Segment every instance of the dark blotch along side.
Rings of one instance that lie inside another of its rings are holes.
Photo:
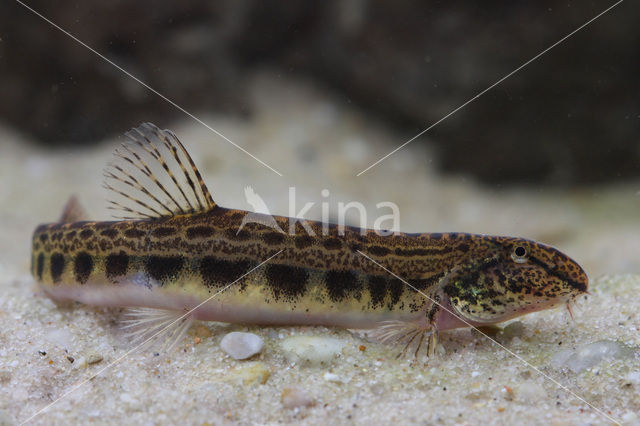
[[[162,284],[166,283],[169,280],[179,275],[184,265],[184,258],[181,256],[149,256],[145,262],[145,268],[150,277]]]
[[[37,276],[40,281],[41,281],[43,277],[44,263],[44,253],[40,252],[37,258],[36,267]]]
[[[114,281],[117,277],[125,275],[127,271],[130,261],[129,256],[123,251],[121,251],[117,254],[111,254],[106,258],[105,269],[105,274],[109,280]]]
[[[393,278],[388,281],[388,291],[390,295],[390,301],[388,307],[390,309],[399,302],[402,295],[407,285],[397,278]]]
[[[267,265],[266,272],[267,282],[272,291],[274,299],[278,301],[282,299],[291,302],[301,297],[305,294],[307,287],[306,285],[309,277],[308,273],[305,269],[298,267],[276,264]]]
[[[199,272],[204,283],[209,287],[213,287],[217,286],[221,287],[232,283],[237,280],[249,271],[252,265],[251,262],[242,260],[236,261],[229,261],[218,259],[214,257],[205,257],[200,260]]]
[[[384,277],[376,276],[368,276],[368,289],[370,294],[372,307],[374,308],[383,306],[384,300],[386,296],[387,292],[387,281]]]
[[[65,261],[64,256],[60,253],[52,253],[50,261],[50,272],[52,280],[55,283],[59,282],[63,273],[65,265]]]
[[[351,271],[328,271],[325,275],[325,277],[328,294],[331,300],[335,302],[339,302],[343,300],[347,297],[353,297],[358,300],[360,299],[361,291],[362,287],[355,273]]]
[[[75,279],[81,284],[85,284],[87,281],[93,269],[94,265],[93,259],[88,253],[84,252],[80,252],[76,257],[74,261],[74,271]]]

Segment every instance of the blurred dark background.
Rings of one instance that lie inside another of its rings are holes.
[[[27,4],[191,112],[208,111],[249,116],[252,112],[246,100],[246,77],[260,67],[276,68],[287,76],[308,78],[362,109],[375,120],[387,123],[409,139],[614,3],[610,1],[560,2],[363,1],[283,2],[258,0],[162,2],[158,1],[52,2],[29,0]],[[530,183],[587,184],[640,176],[640,1],[628,0],[430,131],[430,138],[436,145],[440,167],[447,172],[473,175],[486,182],[508,184]],[[0,3],[0,121],[31,135],[43,144],[69,145],[99,140],[147,120],[162,122],[185,115],[17,3],[8,1]]]

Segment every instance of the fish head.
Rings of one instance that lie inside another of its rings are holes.
[[[482,236],[473,253],[461,264],[453,269],[445,280],[443,289],[456,315],[476,325],[498,323],[528,313],[555,307],[568,303],[588,291],[588,278],[585,272],[577,262],[558,250],[547,245],[526,239],[506,237],[486,237]]]

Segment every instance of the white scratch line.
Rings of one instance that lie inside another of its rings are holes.
[[[417,292],[449,313],[459,319],[464,323],[485,337],[528,367],[532,369],[577,399],[581,401],[593,409],[598,413],[614,423],[619,425],[621,423],[580,396],[562,384],[552,377],[544,373],[537,367],[527,361],[512,351],[471,324],[462,317],[458,315],[409,283],[361,251],[357,250],[359,254],[366,258]]]
[[[518,67],[487,88],[477,94],[466,102],[443,117],[428,127],[387,154],[360,172],[355,176],[360,176],[404,147],[440,123],[480,97],[490,90],[501,83],[539,58],[596,20],[624,1],[625,0],[620,0],[603,11],[550,46],[539,53],[535,56]]]
[[[201,306],[205,304],[246,276],[272,259],[281,253],[284,250],[281,250],[276,253],[253,268],[234,281],[223,288],[172,322],[168,325],[125,353],[114,361],[94,374],[83,380],[74,386],[55,400],[38,411],[19,424],[21,426],[27,423],[42,413],[79,388],[105,371],[116,365],[128,356],[153,339],[160,334],[164,332],[175,324],[189,315]]]
[[[280,172],[252,154],[200,119],[176,103],[153,88],[120,66],[97,51],[93,48],[76,37],[31,7],[20,0],[15,1],[24,7],[84,47],[108,63],[113,66],[132,79],[176,108],[193,119],[249,156],[278,175],[283,176]]]

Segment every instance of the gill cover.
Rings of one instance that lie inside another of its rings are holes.
[[[478,260],[474,260],[454,268],[445,279],[444,290],[455,313],[467,320],[477,323],[493,323],[501,321],[509,315],[508,306],[510,299],[495,281],[499,278],[506,278],[503,273],[499,270],[500,256],[496,254]]]

